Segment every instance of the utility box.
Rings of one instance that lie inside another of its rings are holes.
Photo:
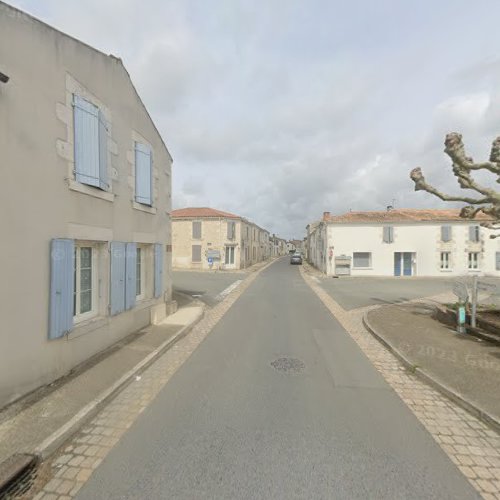
[[[335,258],[335,274],[338,276],[345,276],[351,274],[351,260],[352,260],[351,256],[341,255],[336,257]]]

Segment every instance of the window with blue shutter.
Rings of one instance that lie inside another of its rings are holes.
[[[49,322],[49,339],[53,339],[58,338],[69,332],[73,328],[74,268],[74,258],[75,246],[73,240],[65,239],[55,239],[51,241],[50,256],[50,299]]]
[[[135,142],[135,198],[136,202],[152,206],[152,153],[149,146]]]
[[[74,139],[75,179],[79,182],[97,187],[104,190],[108,189],[107,162],[107,124],[104,116],[97,106],[74,94]]]
[[[452,237],[452,227],[449,225],[444,225],[442,226],[441,227],[441,241],[446,242],[447,242],[451,241]]]
[[[384,226],[383,229],[383,241],[387,243],[392,243],[394,240],[393,227],[391,226]]]
[[[137,243],[126,243],[126,272],[125,295],[125,309],[128,310],[135,306],[136,300],[136,292],[137,258]]]
[[[125,290],[126,268],[126,244],[122,242],[111,242],[110,249],[111,254],[110,257],[111,266],[110,273],[110,314],[115,315],[123,311],[125,307]]]
[[[155,250],[154,260],[155,262],[155,269],[154,290],[154,294],[155,298],[160,297],[163,292],[163,244],[155,244],[154,248]]]

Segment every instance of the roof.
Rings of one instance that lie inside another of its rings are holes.
[[[467,219],[460,217],[460,209],[435,210],[433,209],[393,209],[384,211],[367,211],[349,212],[338,216],[325,214],[322,220],[326,222],[346,224],[351,223],[373,223],[396,222],[422,222],[455,221],[465,222]],[[491,220],[491,218],[481,213],[475,217],[479,220]]]
[[[232,218],[241,219],[241,217],[237,215],[208,207],[188,207],[180,209],[173,210],[171,214],[172,218]]]

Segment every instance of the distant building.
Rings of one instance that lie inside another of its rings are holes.
[[[395,209],[386,211],[349,212],[335,217],[325,212],[322,219],[307,226],[306,251],[308,261],[327,275],[380,276],[454,276],[468,274],[475,274],[500,276],[500,242],[489,238],[491,232],[479,225],[481,221],[489,220],[484,215],[476,220],[468,220],[459,217],[459,210],[435,210]]]
[[[0,406],[60,377],[90,357],[152,322],[159,322],[172,310],[171,295],[171,157],[120,59],[103,53],[0,1],[0,70],[7,78],[0,78],[0,144],[2,172],[2,210],[0,214],[2,278],[0,284],[2,311],[0,318]]]
[[[274,257],[278,257],[283,256],[287,254],[287,245],[286,240],[283,239],[273,234],[270,238],[271,248],[271,256]]]
[[[207,207],[191,207],[172,211],[173,257],[173,267],[180,269],[242,269],[254,264],[268,259],[271,255],[269,232],[244,218],[238,215]]]

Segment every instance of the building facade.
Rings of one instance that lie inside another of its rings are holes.
[[[90,357],[152,322],[159,322],[176,306],[171,303],[171,157],[120,59],[102,53],[0,1],[0,70],[9,80],[0,84],[0,148],[2,155],[3,210],[0,215],[3,243],[0,247],[3,274],[0,286],[2,307],[0,342],[0,406],[60,377]]]
[[[380,212],[352,212],[332,217],[329,212],[325,212],[322,220],[308,225],[307,250],[309,262],[327,275],[376,276],[429,276],[442,277],[472,274],[500,276],[500,241],[488,238],[492,232],[480,226],[480,222],[489,219],[467,220],[459,217],[459,210],[425,210],[402,209]]]
[[[269,258],[271,254],[269,232],[240,216],[208,207],[190,207],[172,211],[173,255],[173,267],[179,269],[198,269],[202,270],[219,269],[242,269]]]

